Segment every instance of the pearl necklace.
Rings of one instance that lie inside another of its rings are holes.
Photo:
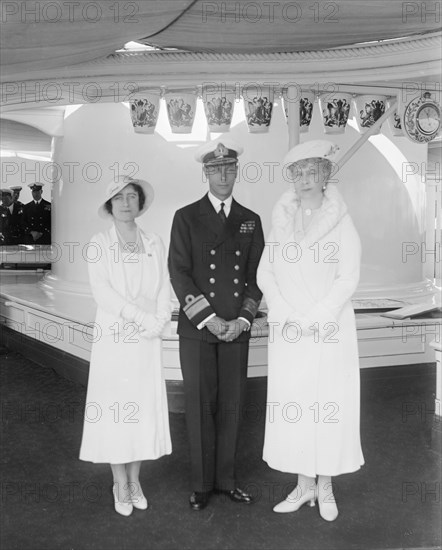
[[[117,227],[115,226],[121,249],[122,252],[125,253],[134,254],[143,252],[143,247],[140,232],[138,226],[136,229],[136,241],[126,241]]]
[[[136,242],[126,242],[116,226],[116,230],[122,255],[121,259],[124,281],[125,296],[129,302],[134,303],[141,295],[143,291],[144,271],[144,260],[143,256],[144,248],[140,232],[138,226],[136,229]],[[129,276],[131,280],[129,283]]]

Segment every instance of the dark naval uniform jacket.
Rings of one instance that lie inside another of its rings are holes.
[[[18,201],[13,204],[13,208],[12,213],[10,219],[10,232],[11,244],[19,244],[24,242],[23,229],[23,224],[24,204]]]
[[[0,205],[0,245],[6,245],[10,244],[10,222],[11,216],[9,210],[6,206]]]
[[[23,227],[22,223],[23,211],[23,207],[22,203],[12,203],[12,213],[10,207],[0,206],[0,244],[9,245],[14,245],[23,243]]]
[[[37,204],[33,200],[25,205],[23,209],[23,228],[26,243],[31,244],[51,244],[51,203],[41,198],[41,202]],[[31,231],[41,232],[43,235],[35,242],[30,234]]]
[[[258,309],[262,294],[256,283],[256,272],[264,245],[264,240],[260,216],[239,204],[233,198],[230,212],[225,224],[221,221],[206,194],[202,199],[177,211],[173,220],[169,258],[169,266],[171,282],[181,306],[178,321],[178,334],[187,338],[202,339],[208,342],[218,342],[218,338],[205,328],[198,330],[197,326],[213,313],[227,321],[241,317],[252,323]],[[236,341],[247,341],[250,337],[250,330],[241,333]]]
[[[232,342],[221,341],[204,326],[200,331],[197,326],[214,313],[227,321],[242,317],[252,323],[262,296],[256,282],[256,271],[265,244],[259,216],[232,199],[229,215],[224,224],[207,195],[200,200],[177,211],[173,220],[169,258],[171,282],[180,303],[178,325],[180,360],[183,375],[187,430],[190,446],[192,490],[199,492],[209,492],[213,489],[232,490],[236,487],[235,460],[242,406],[246,384],[250,331],[244,331]]]

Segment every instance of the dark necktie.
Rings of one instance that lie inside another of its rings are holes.
[[[218,214],[223,224],[225,224],[227,220],[227,218],[224,209],[225,203],[223,202],[221,202],[221,206],[220,210]]]

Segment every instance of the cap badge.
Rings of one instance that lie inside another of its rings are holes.
[[[221,143],[220,142],[214,152],[215,159],[216,158],[223,158],[227,156],[228,156],[228,149]]]

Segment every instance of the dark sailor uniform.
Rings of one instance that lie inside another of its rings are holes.
[[[192,490],[206,493],[213,489],[232,490],[236,487],[234,466],[241,410],[247,377],[248,353],[250,331],[243,331],[234,342],[222,342],[206,328],[197,327],[211,315],[215,314],[227,321],[242,317],[251,324],[257,312],[262,295],[256,283],[256,272],[264,245],[264,240],[260,216],[233,200],[227,221],[223,223],[206,195],[200,200],[177,211],[173,220],[169,258],[171,282],[180,303],[178,330],[180,341],[180,360],[183,373],[187,424],[190,446],[192,470]]]
[[[0,245],[7,245],[11,244],[10,241],[10,225],[11,215],[9,210],[6,206],[0,205]]]
[[[8,244],[15,245],[20,244],[24,242],[23,231],[23,221],[24,205],[18,201],[12,204],[12,214],[9,207],[7,207],[7,214],[9,218],[8,229]]]
[[[24,236],[26,244],[51,244],[51,203],[43,199],[38,204],[33,200],[25,205],[23,209],[23,215],[22,219]],[[42,233],[41,237],[35,241],[31,235],[31,231],[36,231]]]
[[[8,204],[12,196],[12,189],[7,189],[5,190],[1,190],[1,195],[2,203],[0,206],[0,245],[15,245],[23,243],[23,227],[22,223],[23,211],[23,204],[19,202],[16,203],[12,202]],[[5,201],[4,195],[9,195],[9,201]]]

